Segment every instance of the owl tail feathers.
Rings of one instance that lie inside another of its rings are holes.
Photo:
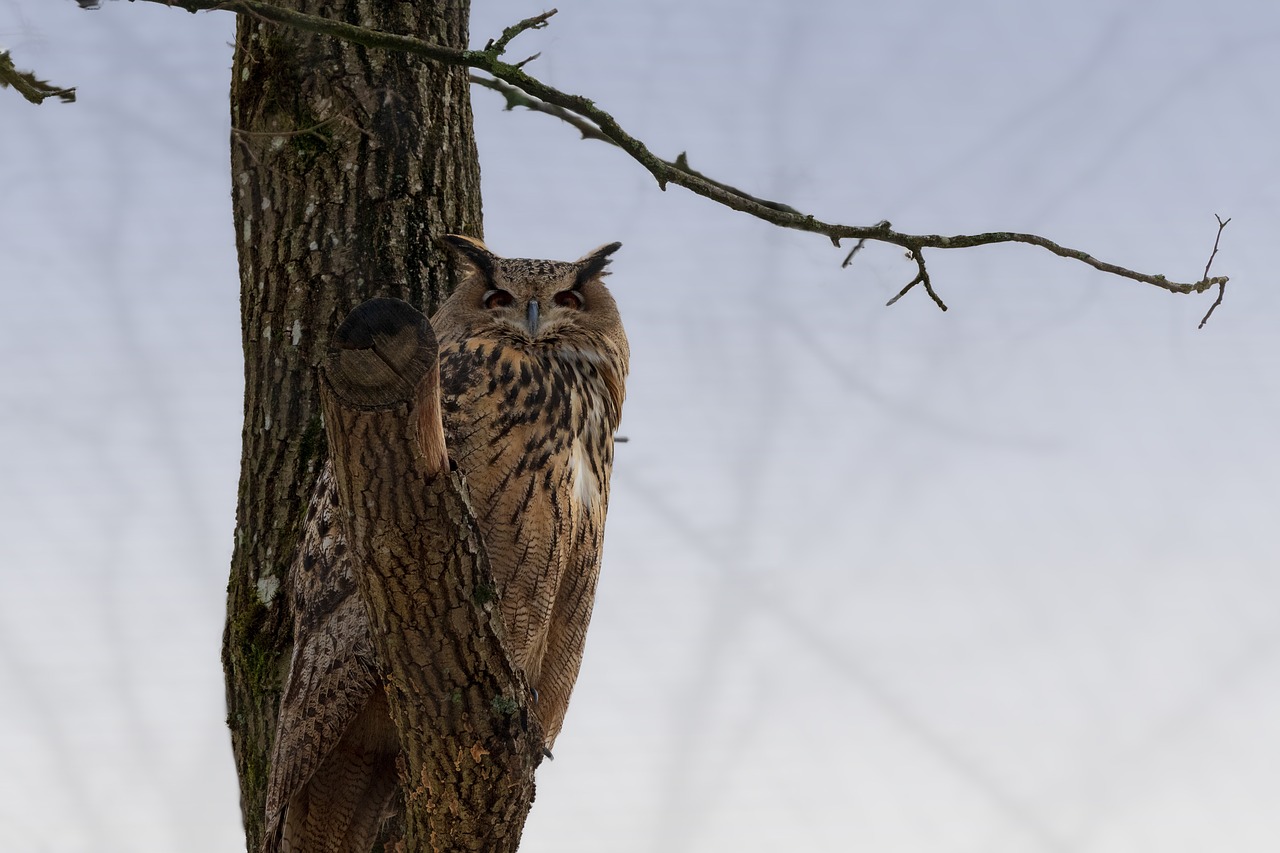
[[[397,778],[394,755],[339,750],[329,757],[306,786],[293,798],[284,814],[275,853],[367,853],[372,849],[384,821],[390,816]],[[272,853],[269,841],[265,848]]]

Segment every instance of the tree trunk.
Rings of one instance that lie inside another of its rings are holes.
[[[312,488],[326,456],[316,373],[330,336],[348,310],[373,296],[393,296],[432,311],[451,287],[446,261],[431,239],[445,233],[481,234],[479,182],[466,69],[440,67],[405,55],[377,52],[240,16],[231,84],[233,206],[240,263],[245,382],[245,416],[236,531],[228,592],[228,616],[224,640],[228,711],[249,851],[261,844],[266,780],[282,682],[289,663],[292,620],[288,596],[282,593]],[[294,9],[389,31],[413,34],[454,48],[467,46],[468,0],[394,3],[383,0],[294,0]]]

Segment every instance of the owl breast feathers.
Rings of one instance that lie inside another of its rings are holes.
[[[453,235],[444,240],[466,267],[465,279],[431,319],[440,345],[442,412],[450,455],[464,475],[495,578],[510,651],[538,694],[535,709],[550,747],[559,733],[580,664],[597,582],[613,452],[613,438],[621,416],[629,351],[616,304],[601,279],[617,243],[604,246],[573,263],[498,257],[472,239]],[[338,519],[337,493],[327,464],[314,492],[290,579],[295,615],[294,652],[282,702],[268,787],[264,852],[369,851],[395,797],[398,740],[387,711],[363,604],[359,598]]]

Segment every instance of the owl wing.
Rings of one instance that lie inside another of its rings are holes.
[[[555,578],[546,577],[554,565],[551,534],[539,517],[546,486],[543,477],[548,460],[542,451],[543,405],[548,397],[542,372],[510,348],[494,342],[472,339],[441,342],[442,413],[450,455],[467,480],[468,489],[499,591],[504,626],[515,661],[536,684],[537,668],[553,595]]]
[[[546,632],[545,649],[540,667],[538,711],[548,746],[552,746],[562,726],[572,690],[578,677],[598,582],[613,454],[613,436],[620,418],[620,402],[606,377],[611,374],[580,362],[570,361],[558,366],[567,390],[569,440],[551,503],[561,566]]]
[[[593,607],[600,566],[599,551],[600,526],[585,534],[595,542],[583,542],[582,547],[571,549],[556,596],[548,626],[539,682],[538,715],[544,726],[544,736],[548,748],[553,746],[563,723],[571,693],[578,676],[585,646],[586,635]]]
[[[512,654],[538,692],[537,712],[550,745],[559,731],[580,663],[598,575],[612,443],[621,408],[602,371],[593,363],[565,361],[551,353],[535,356],[488,340],[449,341],[441,350],[442,405],[450,454],[465,476],[499,590],[502,615]]]
[[[325,465],[308,509],[301,549],[290,572],[295,616],[294,649],[278,720],[267,793],[264,851],[271,853],[281,848],[281,838],[295,796],[304,791],[381,688],[366,613],[352,577],[345,543],[338,529],[338,499],[330,465]],[[352,786],[351,796],[359,797],[360,784]]]

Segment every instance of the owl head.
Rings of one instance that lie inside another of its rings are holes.
[[[612,253],[622,246],[618,243],[606,244],[574,262],[499,258],[478,240],[460,235],[447,235],[440,241],[465,265],[464,279],[431,319],[442,342],[488,337],[510,345],[532,347],[568,348],[619,358],[625,367],[629,351],[616,303],[602,281]]]

